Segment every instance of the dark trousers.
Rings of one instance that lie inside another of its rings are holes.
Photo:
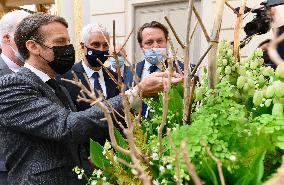
[[[7,175],[8,173],[4,171],[0,171],[0,184],[3,185],[7,185],[8,184],[7,181]]]

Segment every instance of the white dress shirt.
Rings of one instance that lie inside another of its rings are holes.
[[[10,69],[14,72],[18,72],[18,70],[19,70],[21,66],[19,66],[7,57],[5,54],[1,53],[1,57],[6,64],[9,68]]]
[[[147,76],[150,74],[149,67],[153,65],[145,59],[145,63],[143,69],[141,77],[141,81],[142,80]],[[158,68],[157,71],[160,71]]]
[[[24,66],[25,67],[29,69],[39,77],[44,83],[48,81],[50,79],[51,79],[47,74],[38,69],[27,63],[25,63]]]
[[[87,64],[86,66],[83,60],[82,63],[82,64],[85,72],[92,86],[94,86],[94,78],[92,76],[94,72],[98,72],[99,76],[99,82],[101,86],[104,96],[107,97],[106,88],[106,87],[105,83],[102,69],[98,70],[100,71],[95,71],[87,66]]]

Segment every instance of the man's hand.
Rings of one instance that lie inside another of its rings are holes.
[[[168,73],[170,72],[156,72],[154,73],[153,73],[144,78],[138,85],[139,88],[142,92],[142,96],[145,97],[149,97],[155,95],[164,89],[164,85],[166,81],[167,81],[170,74]],[[174,84],[176,84],[182,80],[181,76],[177,73],[173,73],[173,75],[171,79],[171,83]]]

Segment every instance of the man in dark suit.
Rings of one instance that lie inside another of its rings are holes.
[[[123,46],[120,44],[116,44],[115,49],[117,56],[117,58],[119,62],[119,69],[120,67],[122,81],[124,82],[124,81],[129,74],[132,74],[130,67],[131,66],[126,65],[126,63],[127,55],[125,49],[121,47]],[[109,52],[111,57],[109,58],[109,62],[110,64],[109,69],[110,69],[114,72],[118,73],[117,70],[117,63],[115,58],[114,57],[114,49],[115,48],[111,47]],[[128,86],[130,87],[126,87],[126,89],[127,89],[132,86]],[[126,83],[125,85],[127,85]]]
[[[167,57],[167,47],[168,37],[169,33],[167,28],[162,24],[156,21],[151,21],[153,22],[143,24],[138,30],[137,35],[137,39],[141,49],[144,54],[144,59],[136,64],[136,74],[138,79],[142,80],[149,75],[154,72],[161,71],[165,70],[168,66],[166,59]],[[174,69],[178,72],[183,72],[184,67],[183,63],[176,60],[173,64]],[[125,84],[130,87],[133,82],[134,78],[131,72],[127,74],[126,73]],[[148,116],[147,106],[143,102],[142,107],[142,115],[146,117]]]
[[[0,145],[4,147],[4,154],[7,160],[5,165],[9,171],[8,176],[8,184],[31,185],[48,185],[52,184],[61,185],[69,185],[82,183],[73,175],[72,170],[73,166],[80,165],[81,158],[79,154],[80,145],[85,142],[91,134],[104,127],[107,127],[103,113],[97,106],[93,106],[85,111],[75,112],[75,108],[66,90],[56,82],[55,76],[59,74],[64,74],[66,70],[70,70],[75,61],[75,52],[70,40],[67,29],[68,26],[66,21],[60,17],[42,13],[37,13],[23,19],[17,28],[15,35],[15,40],[18,50],[25,60],[25,65],[16,73],[6,75],[0,78]],[[163,73],[156,73],[142,81],[139,86],[145,97],[163,89],[163,79],[169,74]],[[121,113],[122,107],[121,96],[117,96],[108,100],[111,106]],[[138,92],[137,86],[127,93],[131,104],[136,100]],[[173,77],[173,83],[176,83],[182,79]]]
[[[108,44],[109,40],[109,35],[105,27],[101,25],[95,24],[87,24],[81,31],[81,49],[84,55],[80,62],[75,64],[70,71],[65,74],[61,76],[61,78],[70,79],[74,78],[72,72],[76,72],[75,73],[81,81],[82,80],[83,84],[88,87],[88,83],[83,75],[86,74],[91,84],[98,92],[103,93],[105,99],[108,99],[118,95],[120,92],[118,88],[116,83],[112,80],[110,76],[97,60],[98,59],[103,63],[107,60],[109,53],[108,54],[109,48]],[[77,101],[77,98],[80,92],[80,88],[72,84],[63,81],[62,83],[66,88],[70,94],[74,104],[75,104],[78,111],[85,110],[91,106],[86,103]],[[117,75],[110,70],[109,71],[114,77],[117,81]]]
[[[18,50],[14,41],[14,34],[16,27],[23,18],[29,15],[30,14],[22,10],[17,10],[8,13],[3,16],[0,21],[0,37],[2,52],[0,58],[0,76],[3,76],[10,73],[17,72],[19,69],[23,64],[22,57],[19,55]],[[8,174],[7,170],[5,166],[5,160],[3,152],[3,146],[1,146],[0,151],[0,184],[3,185],[7,184],[7,174]]]

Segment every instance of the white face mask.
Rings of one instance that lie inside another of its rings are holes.
[[[157,65],[160,62],[164,62],[166,58],[167,52],[167,48],[151,48],[147,49],[143,49],[144,51],[144,55],[146,60],[153,65]]]
[[[13,51],[16,57],[23,63],[25,62],[25,61],[21,54],[14,49],[11,45],[9,45],[10,47]]]

